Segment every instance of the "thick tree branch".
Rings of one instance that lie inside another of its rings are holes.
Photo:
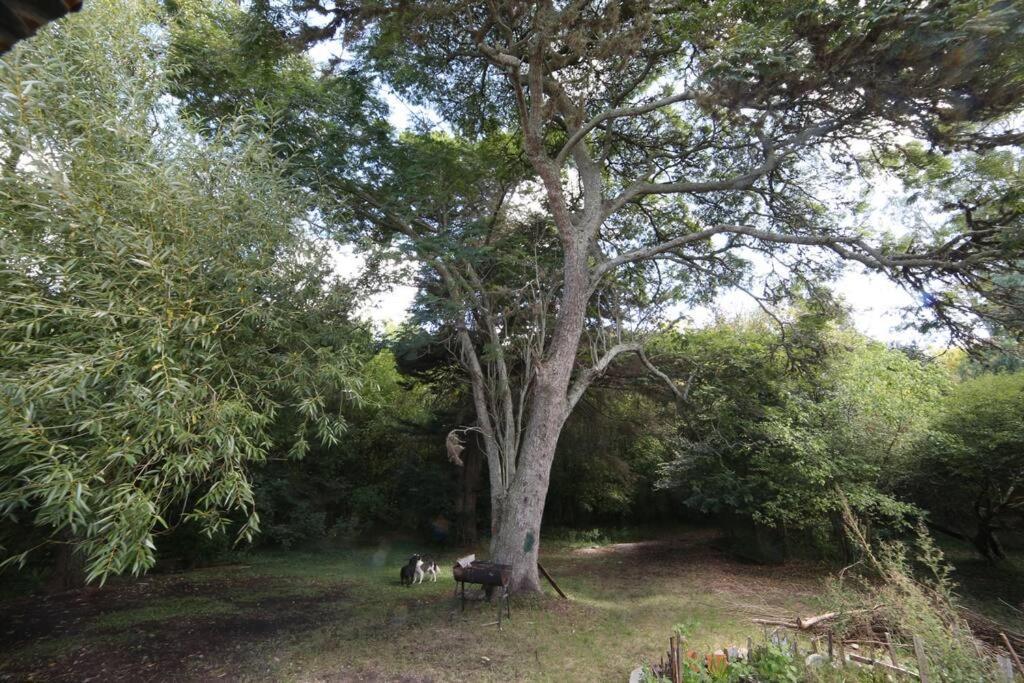
[[[575,146],[579,143],[592,131],[604,122],[620,118],[638,116],[676,103],[694,99],[695,93],[688,91],[630,107],[624,107],[605,111],[595,116],[574,131],[559,151],[555,158],[556,165],[561,167],[564,163]]]
[[[813,139],[839,127],[838,121],[809,127],[777,145],[765,145],[763,160],[759,165],[739,174],[717,180],[657,182],[641,180],[624,189],[618,196],[608,201],[603,211],[603,217],[607,219],[627,204],[647,195],[658,194],[699,194],[717,192],[748,190],[761,178],[767,175],[779,167],[781,163]]]
[[[727,233],[747,236],[762,242],[827,248],[845,260],[856,261],[874,270],[905,268],[923,268],[952,272],[969,270],[971,266],[985,262],[998,255],[997,251],[979,251],[955,260],[945,256],[939,251],[892,253],[886,253],[859,237],[836,235],[813,235],[780,233],[742,225],[720,224],[703,230],[674,238],[659,244],[623,253],[596,266],[592,283],[595,288],[601,277],[619,265],[655,258],[687,244],[707,239],[716,234]]]
[[[638,342],[617,344],[608,350],[593,366],[582,372],[569,389],[568,396],[568,410],[571,411],[582,397],[591,384],[605,372],[617,356],[629,352],[642,352],[643,344]]]
[[[492,491],[504,491],[507,483],[503,481],[503,468],[501,464],[501,451],[497,442],[487,403],[484,374],[479,359],[473,346],[468,332],[464,327],[458,330],[458,334],[464,366],[469,371],[473,401],[479,427],[484,440]]]
[[[693,377],[692,375],[681,390],[671,378],[652,363],[647,356],[642,346],[637,352],[641,361],[649,371],[664,382],[670,389],[675,396],[678,403],[684,403],[688,398],[689,392]]]

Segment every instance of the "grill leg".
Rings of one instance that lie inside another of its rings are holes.
[[[465,609],[465,582],[461,582],[461,606],[463,613]]]

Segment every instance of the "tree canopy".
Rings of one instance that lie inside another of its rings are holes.
[[[827,286],[848,264],[880,274],[916,295],[919,327],[947,331],[955,342],[1013,341],[1021,332],[1021,113],[1024,102],[1023,10],[1015,3],[975,0],[558,2],[227,2],[99,0],[82,15],[50,29],[0,61],[3,264],[3,464],[0,512],[22,516],[88,551],[93,576],[151,565],[153,531],[185,518],[216,532],[237,521],[244,537],[257,528],[251,474],[258,470],[265,509],[282,544],[295,539],[293,520],[396,515],[396,484],[386,474],[411,466],[387,451],[402,440],[397,425],[446,443],[468,493],[475,470],[457,457],[462,447],[488,464],[492,557],[515,565],[514,587],[533,590],[548,485],[574,486],[582,509],[619,509],[659,476],[695,510],[727,510],[770,525],[820,525],[836,518],[840,492],[857,512],[895,528],[914,513],[898,475],[921,464],[920,448],[952,459],[960,415],[945,424],[935,414],[952,379],[941,364],[866,340],[850,330]],[[350,315],[358,297],[400,279],[419,288],[411,320],[399,343],[355,329]],[[685,331],[677,326],[726,289],[750,295],[764,316]],[[619,429],[602,456],[586,463],[582,446],[611,430],[587,425],[605,413],[621,423],[647,409],[665,424],[647,434]],[[383,89],[429,109],[439,122],[393,130],[386,120]],[[384,346],[394,346],[398,367],[452,396],[429,417],[416,392],[400,388]],[[358,250],[366,265],[359,283],[338,283],[331,240]],[[306,474],[361,480],[308,487],[268,458],[307,454]],[[363,395],[402,406],[388,416],[354,406]],[[870,200],[880,186],[902,204],[885,215]],[[422,479],[441,489],[440,476],[416,455]],[[305,51],[315,45],[337,55],[317,65]],[[356,426],[346,454],[340,441],[347,420]]]
[[[214,534],[235,523],[239,537],[248,538],[259,529],[249,469],[278,447],[301,457],[311,440],[335,444],[345,428],[338,407],[358,397],[360,372],[338,320],[350,307],[348,290],[336,284],[306,225],[307,205],[292,192],[269,140],[250,120],[223,120],[214,138],[200,138],[166,101],[169,85],[159,29],[163,16],[154,2],[95,2],[83,16],[22,46],[0,65],[0,114],[4,166],[0,178],[0,346],[4,358],[0,382],[0,515],[25,518],[46,531],[43,539],[71,543],[87,557],[89,578],[149,568],[154,560],[154,536],[180,515]],[[281,434],[277,425],[292,415],[290,432]],[[25,561],[24,551],[7,559]]]

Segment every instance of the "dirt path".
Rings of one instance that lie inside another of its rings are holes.
[[[752,614],[762,613],[770,602],[778,609],[778,602],[809,600],[821,595],[822,567],[813,563],[792,561],[777,565],[738,561],[723,549],[725,543],[720,531],[709,529],[700,529],[662,538],[574,550],[573,555],[583,561],[572,562],[571,569],[598,576],[611,588],[618,584],[625,589],[629,586],[681,581],[693,590],[725,596],[738,607]]]

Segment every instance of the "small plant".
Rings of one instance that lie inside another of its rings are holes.
[[[700,622],[693,619],[689,619],[685,621],[677,623],[672,627],[672,632],[681,638],[685,639],[691,636],[700,629]]]
[[[684,683],[795,683],[801,680],[802,669],[797,662],[793,660],[785,649],[769,644],[756,649],[747,661],[729,661],[722,655],[711,655],[705,658],[688,655],[681,657],[680,680]],[[672,629],[679,635],[694,631],[694,626],[690,624],[676,624]],[[645,667],[645,682],[668,680],[666,677],[658,678],[652,669]]]
[[[801,680],[799,665],[789,653],[780,646],[769,643],[754,649],[749,655],[749,666],[753,678],[758,681],[768,681],[780,683],[796,683]]]
[[[661,683],[670,680],[662,676],[655,674],[652,668],[647,665],[643,665],[641,674],[642,678],[642,683]]]

